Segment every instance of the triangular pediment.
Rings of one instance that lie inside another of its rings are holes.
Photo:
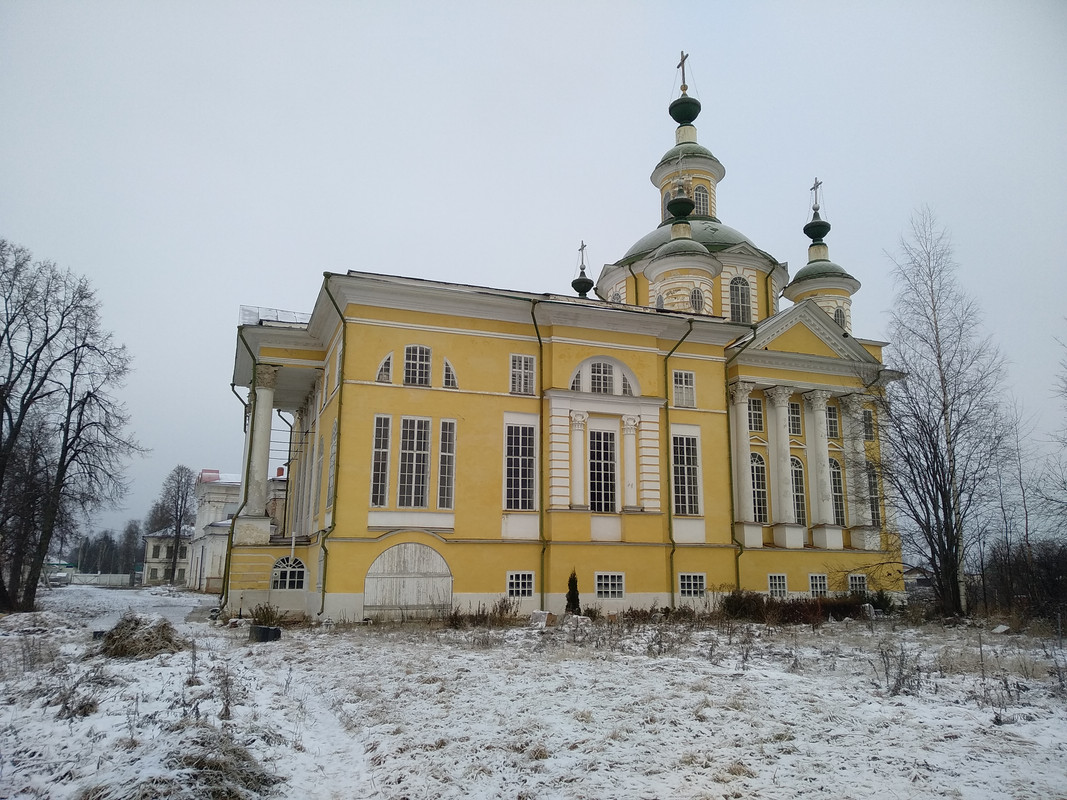
[[[758,353],[772,353],[803,358],[835,359],[862,364],[878,365],[878,361],[860,344],[843,329],[810,298],[758,323],[753,334],[733,346],[745,349],[739,356],[739,361],[745,361],[747,356],[754,356]]]

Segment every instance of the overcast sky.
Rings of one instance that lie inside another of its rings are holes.
[[[884,338],[892,292],[890,259],[913,211],[927,204],[953,235],[961,282],[983,307],[987,326],[1011,360],[1011,388],[1043,433],[1063,423],[1051,381],[1067,331],[1063,302],[1067,224],[1067,2],[724,3],[217,2],[0,2],[0,236],[92,279],[107,326],[131,348],[135,370],[124,392],[136,435],[152,453],[132,463],[126,508],[98,515],[97,529],[144,517],[167,472],[176,464],[240,472],[242,407],[230,390],[240,304],[309,311],[325,271],[365,270],[533,291],[570,293],[580,239],[586,241],[594,276],[659,222],[658,197],[647,176],[674,140],[667,106],[677,93],[679,50],[687,51],[689,91],[703,102],[698,138],[728,169],[718,193],[718,217],[796,271],[806,262],[805,224],[813,178],[823,180],[831,257],[862,282],[852,313],[857,336]]]

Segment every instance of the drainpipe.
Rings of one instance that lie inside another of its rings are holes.
[[[632,267],[632,264],[628,264],[627,268],[634,282],[634,305],[641,305],[640,300],[638,296],[638,281]]]
[[[676,547],[673,529],[674,514],[673,509],[673,474],[669,474],[666,482],[667,492],[667,512],[668,534],[671,547],[669,554],[669,567],[670,605],[673,610],[675,606],[675,598],[674,579],[675,573],[674,562]],[[671,356],[692,333],[694,321],[691,317],[688,321],[688,328],[685,334],[680,338],[666,355],[663,364],[665,394],[667,398],[665,405],[665,452],[671,453],[670,410],[669,383],[669,370],[668,363]],[[673,469],[670,458],[668,458],[669,471]]]
[[[316,616],[320,616],[324,613],[329,552],[326,543],[327,538],[331,535],[336,525],[336,518],[338,511],[336,500],[340,481],[341,447],[342,438],[341,428],[343,390],[344,380],[342,367],[341,373],[342,380],[337,392],[337,447],[335,453],[333,496],[329,505],[334,509],[329,526],[321,532],[320,541],[320,547],[323,553],[323,564],[320,576],[320,608]],[[328,281],[332,274],[326,272],[324,276],[323,289],[340,318],[342,334],[341,341],[341,350],[339,357],[344,358],[347,353],[347,327],[344,315],[329,289]]]
[[[243,494],[241,503],[231,519],[227,537],[227,544],[219,606],[224,609],[228,600],[233,540],[236,522],[246,506],[248,501],[250,467],[252,455],[251,439],[254,433],[255,419],[254,408],[252,414],[248,413],[249,404],[254,404],[255,398],[254,384],[258,360],[244,336],[243,328],[238,328],[238,338],[248,352],[252,360],[252,391],[250,395],[251,402],[246,402],[237,394],[234,384],[231,384],[231,391],[243,405],[249,426],[247,437],[249,444],[247,451],[243,477]]]
[[[548,543],[545,534],[545,506],[546,502],[544,480],[545,465],[544,458],[544,442],[546,434],[544,422],[544,348],[543,341],[536,318],[535,311],[540,300],[531,300],[531,317],[537,338],[539,351],[538,356],[539,443],[538,466],[538,528],[541,545],[540,560],[540,608],[546,611],[546,554]]]
[[[724,375],[728,414],[727,448],[728,454],[728,470],[731,477],[731,491],[729,496],[731,536],[738,549],[735,554],[735,587],[738,592],[741,588],[740,575],[740,558],[745,550],[743,542],[738,541],[734,532],[734,518],[735,514],[734,493],[732,489],[733,471],[732,436],[729,429],[729,410],[732,405],[729,401],[729,379],[728,366],[735,360],[755,341],[756,324],[750,326],[752,333],[752,338],[741,349],[737,354],[727,361]]]
[[[292,444],[294,429],[292,423],[285,419],[280,409],[275,412],[279,419],[289,427],[290,433],[286,465],[286,497],[283,506],[283,510],[282,531],[287,527],[290,514],[290,497],[289,484],[290,468],[293,456],[292,451]],[[295,525],[291,531],[291,544],[290,561],[295,557]]]

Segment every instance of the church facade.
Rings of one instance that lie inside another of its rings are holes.
[[[726,174],[723,165],[696,140],[699,105],[683,88],[669,110],[677,125],[674,142],[650,176],[661,198],[660,224],[593,281],[583,275],[573,283],[577,295],[537,294],[361,272],[326,274],[310,314],[242,307],[233,384],[249,388],[242,504],[231,526],[224,601],[232,612],[264,603],[335,620],[432,616],[512,597],[522,610],[563,611],[569,574],[576,572],[582,604],[604,609],[711,604],[719,593],[739,588],[780,596],[821,596],[852,591],[902,591],[899,538],[887,522],[877,466],[879,402],[889,374],[880,361],[883,343],[855,337],[850,300],[861,284],[830,259],[816,193],[807,265],[791,278],[785,266],[717,218],[716,187]],[[292,419],[285,529],[273,525],[266,511],[270,434],[276,410]]]

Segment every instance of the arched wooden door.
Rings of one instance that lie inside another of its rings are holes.
[[[394,545],[379,555],[368,570],[364,592],[364,616],[391,619],[427,618],[447,615],[452,609],[452,575],[444,557],[426,545],[411,542]]]

